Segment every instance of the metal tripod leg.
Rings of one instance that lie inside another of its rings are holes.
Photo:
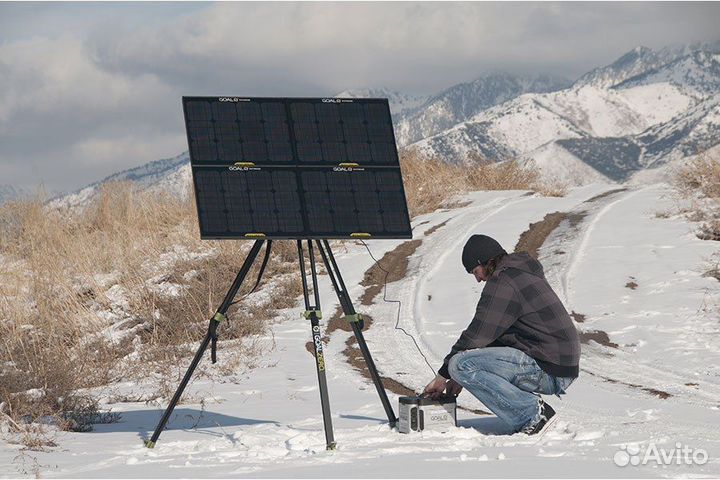
[[[336,446],[333,430],[329,401],[323,347],[319,322],[321,315],[317,275],[314,254],[311,240],[308,240],[308,254],[310,262],[311,274],[315,306],[311,306],[309,296],[308,288],[305,271],[303,251],[301,239],[297,241],[298,254],[305,306],[305,311],[304,316],[311,321],[312,336],[320,394],[327,450],[334,450]]]
[[[316,242],[338,298],[345,315],[354,317],[350,323],[369,372],[384,408],[391,427],[395,426],[397,422],[397,418],[395,415],[367,345],[362,332],[362,320],[358,318],[334,257],[327,240],[317,240]]]
[[[210,320],[208,331],[205,336],[171,401],[164,413],[153,434],[150,440],[145,440],[145,445],[149,448],[153,448],[170,417],[190,379],[212,339],[215,337],[216,330],[220,322],[225,319],[225,315],[240,287],[256,258],[265,240],[256,240],[231,286],[217,312]]]

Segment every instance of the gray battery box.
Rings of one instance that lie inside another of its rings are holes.
[[[428,430],[442,432],[446,432],[457,425],[456,406],[456,397],[449,395],[445,395],[436,399],[420,396],[399,398],[399,424],[398,429],[400,433],[409,433],[413,431],[419,431]]]

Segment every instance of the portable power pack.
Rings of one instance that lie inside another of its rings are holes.
[[[456,397],[449,395],[445,395],[435,399],[423,396],[405,397],[399,397],[399,424],[398,429],[400,433],[409,433],[413,431],[419,431],[428,430],[442,432],[446,432],[457,425],[456,406]]]

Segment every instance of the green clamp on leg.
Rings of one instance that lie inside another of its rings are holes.
[[[303,312],[302,315],[305,319],[311,319],[312,314],[314,313],[317,319],[322,319],[322,311],[319,309],[311,309]]]
[[[349,322],[362,322],[364,319],[363,315],[359,313],[353,313],[355,314],[344,315],[343,319]]]
[[[143,442],[145,446],[146,447],[150,449],[154,448],[155,444],[155,442],[145,439]]]
[[[213,316],[212,320],[219,322],[225,321],[227,320],[227,316],[222,313],[218,312]]]

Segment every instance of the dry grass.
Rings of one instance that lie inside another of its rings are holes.
[[[539,173],[534,166],[522,166],[516,161],[497,163],[488,162],[475,158],[466,165],[456,165],[447,163],[438,158],[429,158],[416,150],[403,150],[400,159],[408,205],[411,216],[427,213],[447,205],[456,194],[479,190],[534,190],[544,195],[561,196],[565,194],[567,187],[560,185],[548,185],[541,182]]]
[[[250,245],[246,242],[202,242],[198,239],[196,210],[191,200],[140,192],[128,184],[106,185],[96,199],[80,214],[46,208],[42,199],[8,203],[0,207],[0,341],[0,399],[8,416],[19,422],[52,415],[57,426],[78,431],[88,427],[82,419],[93,419],[98,407],[89,396],[77,393],[82,389],[168,370],[181,365],[206,331],[207,321],[219,304],[242,263]],[[276,309],[292,305],[300,292],[299,279],[284,274],[295,270],[295,243],[276,241],[265,278],[281,278],[274,285],[280,303],[244,302],[230,309],[231,322],[220,329],[221,338],[238,340],[233,347],[236,361],[246,361],[262,346],[252,340],[265,333],[268,320]],[[252,271],[237,298],[244,296],[254,282],[256,270]],[[244,315],[234,314],[242,306]]]
[[[674,184],[678,191],[688,197],[694,196],[698,193],[705,197],[720,201],[720,154],[711,154],[706,152],[697,156],[697,157],[681,166],[675,173]]]
[[[688,218],[692,221],[700,222],[697,235],[700,239],[720,241],[720,151],[713,153],[702,153],[684,164],[674,172],[673,185],[681,197],[690,202],[690,206],[685,212]]]

